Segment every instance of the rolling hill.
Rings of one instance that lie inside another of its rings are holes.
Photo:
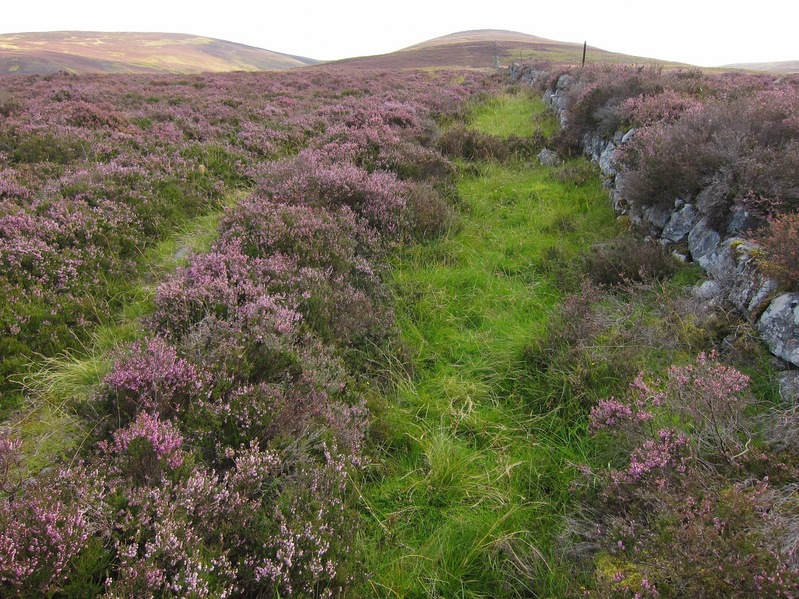
[[[359,69],[386,68],[438,68],[451,67],[474,68],[493,68],[497,66],[506,66],[515,61],[545,60],[554,63],[579,63],[582,58],[583,44],[557,41],[513,31],[487,29],[460,32],[432,39],[389,54],[345,59],[331,64],[341,67]],[[587,62],[597,62],[678,65],[670,62],[609,52],[592,46],[587,47]]]
[[[43,32],[43,33],[0,34],[0,74],[50,73],[60,71],[79,73],[178,73],[277,70],[288,69],[318,63],[311,59],[289,55],[213,38],[171,33],[95,32]]]
[[[750,63],[741,63],[726,65],[729,68],[741,69],[766,72],[776,74],[790,74],[799,73],[799,60],[791,61],[766,62]]]
[[[431,39],[388,54],[350,58],[328,63],[212,38],[175,33],[93,32],[57,32],[0,34],[0,74],[49,73],[60,71],[76,73],[179,73],[280,70],[316,65],[347,69],[465,68],[490,69],[520,61],[542,60],[555,64],[578,63],[582,60],[583,44],[558,41],[513,31],[485,29],[459,32]],[[667,67],[684,67],[689,65],[611,52],[589,45],[586,58],[589,63],[657,64]],[[766,71],[777,74],[799,72],[799,61],[779,63],[759,63],[728,65],[724,68]]]

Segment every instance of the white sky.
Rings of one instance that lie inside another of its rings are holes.
[[[799,10],[796,0],[761,0],[757,2],[734,0],[671,0],[656,3],[643,0],[501,0],[495,3],[470,0],[404,0],[400,3],[382,4],[377,0],[225,0],[221,1],[179,0],[5,0],[0,11],[0,33],[67,30],[164,32],[203,35],[285,53],[326,60],[391,52],[445,34],[474,29],[506,29],[561,41],[583,43],[616,52],[706,66],[743,62],[799,60],[799,36],[796,32]]]

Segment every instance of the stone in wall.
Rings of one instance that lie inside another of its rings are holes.
[[[799,402],[799,371],[786,371],[777,376],[777,379],[781,399],[787,403],[795,403]]]
[[[671,214],[671,218],[663,229],[662,237],[670,242],[679,244],[687,240],[688,235],[696,223],[699,217],[698,210],[691,204],[683,204],[681,208]]]
[[[701,218],[693,227],[688,235],[688,240],[689,250],[694,261],[702,268],[706,268],[711,260],[710,256],[718,250],[721,240],[719,233],[712,229],[709,225],[707,219]]]
[[[759,325],[761,336],[768,345],[772,353],[792,364],[799,367],[799,293],[785,293],[774,299],[760,318]]]

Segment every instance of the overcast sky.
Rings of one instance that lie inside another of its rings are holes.
[[[583,43],[621,53],[708,66],[742,62],[799,60],[796,30],[799,12],[796,0],[762,0],[758,2],[734,0],[670,0],[662,3],[643,0],[543,0],[480,2],[469,0],[405,0],[401,3],[382,3],[376,0],[260,0],[229,0],[202,2],[198,0],[6,0],[0,14],[0,33],[67,30],[88,31],[136,31],[182,33],[201,35],[242,43],[274,51],[326,60],[391,52],[442,35],[472,29],[506,29],[561,41]]]

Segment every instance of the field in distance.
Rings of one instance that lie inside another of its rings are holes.
[[[61,71],[76,73],[179,73],[280,70],[315,64],[316,60],[284,54],[241,44],[205,37],[171,33],[41,32],[41,33],[0,34],[0,74],[14,73],[43,74]]]

